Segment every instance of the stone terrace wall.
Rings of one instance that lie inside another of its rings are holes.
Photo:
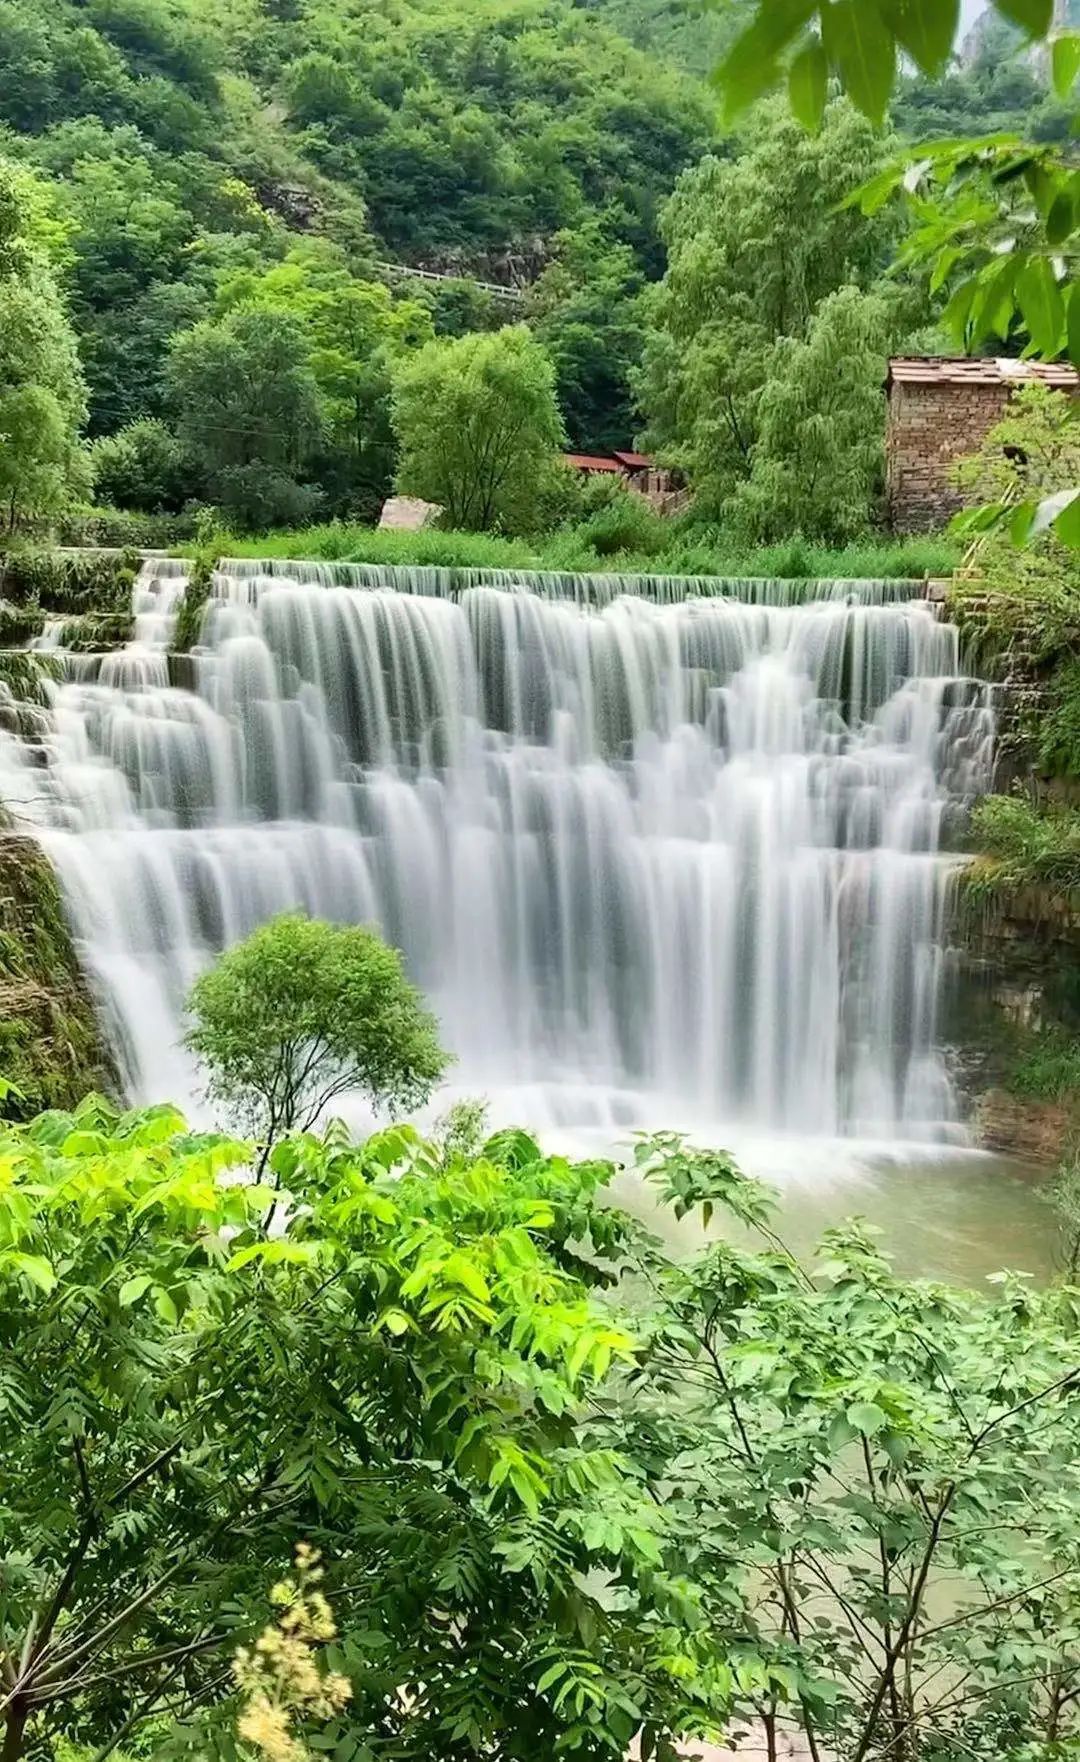
[[[888,513],[892,529],[899,533],[913,533],[939,528],[961,507],[961,498],[949,482],[950,465],[956,460],[976,450],[991,427],[1002,417],[1011,389],[1007,384],[974,383],[962,386],[944,382],[924,384],[903,382],[890,386],[886,448]]]

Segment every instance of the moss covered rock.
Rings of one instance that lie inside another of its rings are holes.
[[[0,1074],[18,1088],[0,1106],[6,1117],[30,1117],[47,1108],[69,1108],[91,1090],[119,1094],[119,1083],[68,930],[56,877],[41,847],[30,837],[0,829]]]

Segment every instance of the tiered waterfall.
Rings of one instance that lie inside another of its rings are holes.
[[[105,657],[59,656],[65,674],[36,743],[4,735],[2,791],[14,816],[35,826],[58,870],[76,937],[134,1096],[190,1101],[196,1081],[178,1044],[186,988],[217,950],[285,908],[383,927],[430,998],[456,1057],[455,1089],[489,1095],[497,1118],[617,1134],[635,1124],[935,1138],[959,1129],[937,1037],[951,805],[985,785],[994,729],[986,690],[960,675],[957,635],[908,583],[796,583],[474,574],[361,566],[234,562],[217,574],[195,653],[170,659],[167,648],[185,565],[146,564],[136,590],[136,642]]]

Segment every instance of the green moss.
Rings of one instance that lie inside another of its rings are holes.
[[[105,1045],[69,933],[55,875],[41,848],[29,837],[0,830],[0,1073],[20,1091],[1,1104],[8,1117],[29,1117],[46,1108],[69,1108],[90,1090],[117,1093],[117,1073]]]

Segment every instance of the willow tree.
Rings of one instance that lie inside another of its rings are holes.
[[[869,222],[844,200],[883,166],[881,138],[850,103],[830,104],[818,134],[805,132],[780,103],[770,103],[754,121],[742,153],[732,160],[708,157],[681,177],[662,219],[669,260],[665,278],[652,295],[639,394],[648,418],[647,444],[688,473],[702,507],[725,513],[732,494],[751,477],[760,433],[762,397],[774,368],[777,339],[805,340],[821,304],[843,286],[868,290],[886,269],[897,231],[890,215]]]

